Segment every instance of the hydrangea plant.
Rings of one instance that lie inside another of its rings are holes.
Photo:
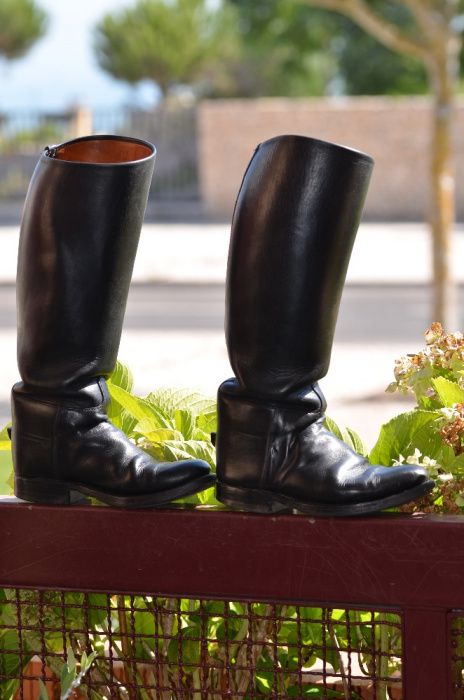
[[[387,466],[399,464],[419,464],[426,468],[437,484],[433,492],[420,502],[402,507],[404,511],[447,512],[461,512],[464,507],[464,337],[462,333],[446,333],[440,323],[434,323],[425,333],[425,348],[415,353],[408,354],[396,360],[394,370],[395,381],[387,387],[387,391],[413,395],[417,402],[413,410],[398,415],[382,427],[377,442],[369,455],[370,461]]]

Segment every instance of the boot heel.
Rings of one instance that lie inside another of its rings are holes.
[[[249,512],[261,513],[265,514],[283,512],[290,512],[291,508],[277,500],[271,492],[261,491],[255,489],[235,487],[219,482],[216,487],[216,498],[221,502],[231,507]]]
[[[46,479],[35,479],[31,478],[15,477],[15,494],[17,498],[33,503],[55,505],[67,505],[87,500],[83,495],[76,491],[71,490],[68,484],[56,480]]]

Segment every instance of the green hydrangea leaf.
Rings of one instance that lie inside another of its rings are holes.
[[[136,424],[135,432],[140,434],[151,443],[161,443],[167,441],[176,441],[183,442],[183,436],[179,431],[168,428],[159,428],[153,429],[149,421]]]
[[[441,376],[432,379],[432,384],[442,405],[445,407],[449,407],[457,403],[464,403],[464,390],[455,382]]]
[[[196,425],[198,429],[209,435],[212,433],[217,431],[217,415],[216,404],[213,410],[203,413],[197,416]]]
[[[167,428],[172,429],[174,426],[164,413],[146,400],[131,394],[120,387],[109,382],[108,384],[111,398],[117,403],[139,422],[146,421],[151,421],[153,429],[160,428]]]
[[[187,388],[160,388],[147,395],[146,400],[153,406],[167,415],[174,415],[177,410],[187,410],[191,412],[196,416],[212,412],[216,410],[216,403],[214,399],[210,398],[195,390]]]
[[[367,451],[359,434],[352,429],[348,427],[345,429],[346,433],[349,438],[351,445],[352,449],[360,455],[367,456]]]
[[[405,456],[411,454],[411,446],[414,445],[415,437],[423,427],[430,425],[440,414],[435,411],[414,410],[399,415],[395,417],[381,427],[380,435],[377,441],[369,455],[369,461],[374,464],[389,466],[402,455]]]
[[[109,378],[112,384],[118,386],[128,392],[132,391],[134,382],[132,373],[128,366],[118,360],[114,369]]]
[[[174,413],[174,417],[175,425],[177,430],[181,435],[184,440],[188,440],[192,439],[196,424],[196,419],[195,415],[192,410],[184,409],[177,409]]]
[[[331,432],[338,438],[343,441],[343,435],[341,430],[335,421],[330,418],[330,417],[326,415],[325,418],[325,425],[327,429]]]
[[[154,443],[147,446],[145,449],[157,459],[164,461],[174,461],[186,459],[200,459],[206,461],[211,467],[215,469],[215,450],[212,444],[206,441],[198,441],[168,440],[161,443]]]
[[[7,451],[0,452],[0,481],[2,485],[0,493],[3,495],[12,495],[14,486],[13,482],[14,478],[11,448]]]
[[[366,457],[367,451],[359,435],[351,428],[340,428],[334,420],[327,416],[325,418],[325,424],[326,428],[356,452]]]
[[[0,443],[10,443],[10,437],[9,439],[8,429],[12,426],[11,421],[4,426],[0,429]]]
[[[49,700],[49,696],[45,685],[41,679],[39,679],[39,684],[40,694],[37,700]]]
[[[213,506],[221,506],[221,504],[215,497],[215,489],[216,488],[212,487],[201,492],[197,494],[199,503],[202,505]]]

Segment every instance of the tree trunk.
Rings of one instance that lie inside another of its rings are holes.
[[[432,124],[431,155],[431,177],[430,208],[429,212],[432,238],[433,266],[433,296],[432,321],[439,321],[450,332],[458,330],[457,291],[452,269],[453,245],[453,229],[455,221],[455,179],[453,149],[454,97],[457,87],[457,62],[459,51],[458,43],[450,38],[446,47],[442,54],[438,54],[429,68],[429,77],[434,102]]]

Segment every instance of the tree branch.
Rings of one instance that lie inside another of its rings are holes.
[[[404,4],[408,7],[411,13],[415,19],[419,28],[425,35],[429,37],[433,44],[437,39],[446,41],[450,33],[449,21],[446,15],[445,8],[440,11],[428,0],[403,0]]]
[[[335,11],[345,15],[351,19],[385,46],[393,51],[413,56],[423,62],[427,60],[428,45],[413,38],[401,30],[395,25],[382,17],[368,6],[364,0],[299,0],[311,6]]]

